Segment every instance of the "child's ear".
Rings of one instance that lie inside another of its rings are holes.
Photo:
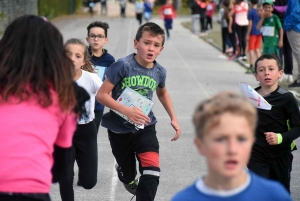
[[[281,70],[280,69],[278,78],[281,78],[283,75],[283,70]]]
[[[203,141],[201,140],[197,137],[194,138],[194,143],[196,146],[196,147],[201,155],[205,155],[205,153],[203,145]]]

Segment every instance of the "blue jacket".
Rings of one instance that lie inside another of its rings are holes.
[[[103,53],[100,57],[92,56],[91,60],[90,60],[91,62],[99,72],[100,69],[104,70],[103,71],[105,75],[106,70],[111,64],[115,62],[115,60],[113,56],[108,53],[106,49],[103,49]],[[95,110],[104,110],[104,106],[101,104],[96,100],[95,103]],[[101,76],[102,81],[106,80],[104,75],[102,78]]]
[[[284,25],[284,29],[285,31],[289,31],[293,30],[299,33],[300,33],[300,4],[299,0],[289,0],[287,5],[287,9],[285,14]]]

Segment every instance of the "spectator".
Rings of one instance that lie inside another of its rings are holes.
[[[285,14],[284,23],[284,30],[286,31],[287,37],[292,49],[294,56],[297,61],[298,67],[298,75],[296,79],[296,80],[291,84],[287,86],[291,88],[294,87],[300,87],[300,4],[299,0],[289,0],[287,5],[287,9]]]

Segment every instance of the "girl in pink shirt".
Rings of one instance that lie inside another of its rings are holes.
[[[229,33],[232,33],[231,27],[235,22],[236,33],[238,37],[239,45],[239,55],[236,57],[239,59],[245,60],[247,59],[246,52],[246,37],[248,25],[249,24],[248,17],[248,12],[249,8],[247,3],[242,0],[235,0],[235,4],[233,7],[233,8],[229,14]],[[233,21],[233,15],[234,17],[234,22]]]
[[[12,22],[5,31],[3,37],[0,41],[0,163],[0,201],[50,201],[49,193],[52,180],[51,170],[54,162],[53,153],[55,147],[61,150],[71,147],[73,134],[76,128],[77,112],[80,107],[77,103],[75,86],[72,77],[73,72],[71,68],[64,67],[73,65],[65,54],[63,44],[63,38],[59,31],[49,22],[40,17],[32,15],[23,15]],[[54,173],[64,167],[60,166],[55,168]]]

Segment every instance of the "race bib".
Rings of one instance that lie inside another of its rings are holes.
[[[171,8],[168,8],[164,9],[164,15],[172,15],[172,9]]]
[[[263,26],[261,31],[263,36],[274,36],[274,31],[275,33],[274,29],[275,31],[274,27],[268,26]]]

